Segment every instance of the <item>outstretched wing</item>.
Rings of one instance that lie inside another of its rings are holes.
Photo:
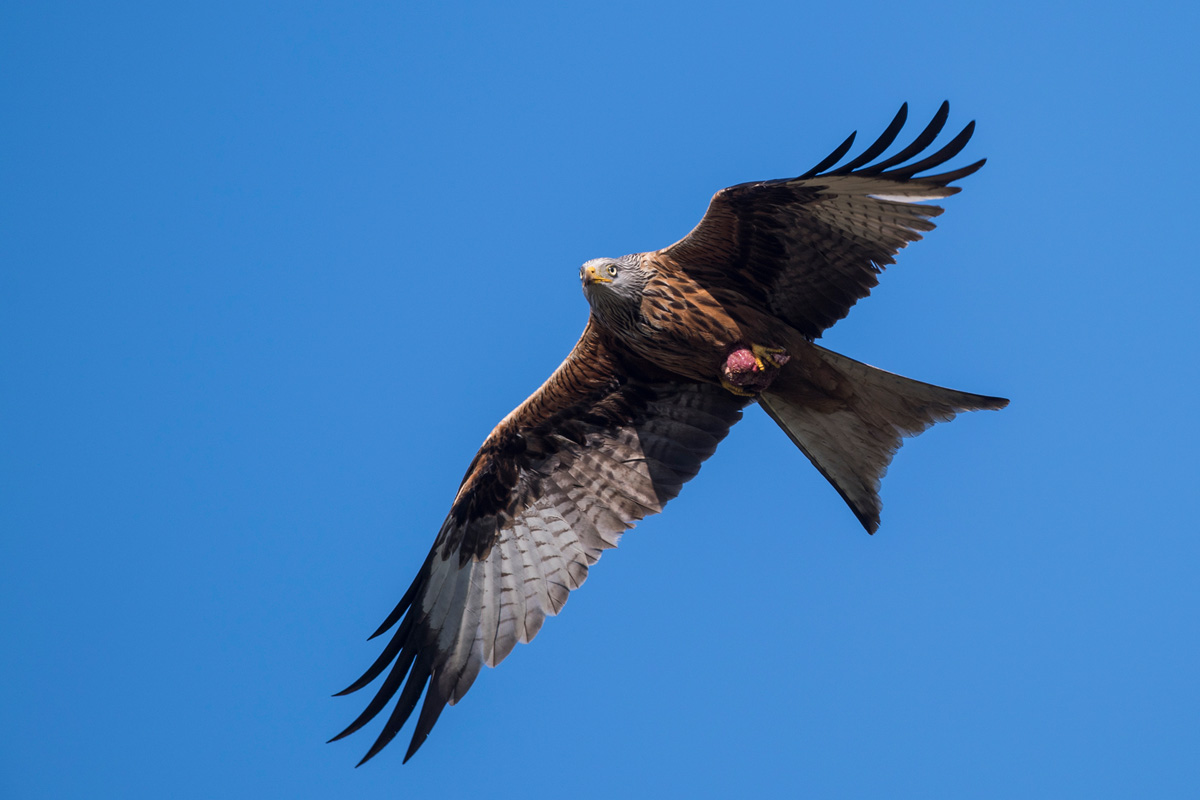
[[[840,167],[833,168],[852,147],[854,133],[816,167],[797,178],[746,183],[724,189],[714,196],[703,219],[683,240],[652,255],[710,288],[729,287],[756,302],[813,340],[840,319],[878,283],[878,275],[900,249],[935,227],[930,220],[943,210],[921,202],[955,195],[960,189],[949,184],[980,169],[984,159],[957,170],[916,178],[917,174],[942,165],[963,150],[974,130],[973,121],[940,150],[914,162],[934,141],[948,118],[949,104],[944,102],[930,123],[908,147],[890,157],[873,163],[894,141],[908,116],[906,103],[880,137],[862,153]]]
[[[394,709],[362,764],[390,742],[411,715],[423,690],[428,686],[405,761],[421,746],[445,705],[461,700],[484,664],[495,666],[519,643],[534,638],[546,616],[559,613],[570,591],[582,584],[590,566],[637,520],[659,511],[701,467],[740,416],[747,401],[719,387],[688,382],[620,354],[595,325],[589,324],[576,347],[548,381],[494,429],[473,461],[429,555],[411,586],[374,637],[399,624],[377,661],[341,695],[361,689],[386,671],[385,679],[363,713],[334,740],[353,733],[373,718],[399,693]]]

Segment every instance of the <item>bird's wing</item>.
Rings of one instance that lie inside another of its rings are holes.
[[[910,145],[889,158],[876,160],[894,141],[908,116],[906,103],[880,137],[862,153],[841,166],[834,167],[852,147],[854,134],[817,166],[797,178],[746,183],[724,189],[714,196],[703,219],[685,238],[651,257],[673,265],[708,287],[734,289],[813,339],[842,317],[879,282],[877,276],[902,248],[936,226],[931,221],[943,209],[922,203],[959,192],[948,184],[978,170],[985,161],[939,174],[916,177],[918,173],[939,167],[964,149],[974,130],[973,121],[936,153],[920,158],[942,130],[950,108],[944,102],[931,122]]]
[[[558,614],[571,591],[582,584],[592,563],[639,519],[659,511],[699,469],[739,418],[747,401],[719,387],[688,382],[620,354],[595,325],[589,324],[577,345],[548,381],[494,429],[473,461],[429,555],[411,586],[375,636],[399,624],[379,658],[345,693],[358,690],[386,672],[386,677],[366,709],[337,739],[354,732],[378,714],[398,692],[400,697],[364,762],[390,742],[412,713],[423,690],[428,687],[405,761],[421,746],[446,703],[455,704],[468,690],[484,663],[492,667],[504,659],[518,642],[530,642],[548,615]]]

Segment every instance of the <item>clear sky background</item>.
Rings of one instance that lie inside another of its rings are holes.
[[[12,3],[0,15],[0,592],[2,611],[0,794],[6,798],[423,797],[1191,797],[1200,783],[1200,538],[1197,534],[1197,164],[1200,14],[1193,3],[606,3],[602,4]],[[659,248],[687,233],[722,186],[805,172],[855,128],[870,141],[907,99],[914,133],[946,98],[953,131],[975,118],[978,135],[955,165],[987,156],[929,238],[913,246],[825,342],[852,357],[927,381],[1013,398],[1007,411],[969,415],[908,443],[885,480],[883,529],[869,538],[833,490],[761,411],[753,409],[677,502],[627,535],[537,639],[481,678],[405,767],[401,742],[355,771],[377,728],[326,746],[368,697],[330,699],[377,656],[365,640],[415,575],[479,441],[568,353],[588,315],[576,275],[584,259]]]

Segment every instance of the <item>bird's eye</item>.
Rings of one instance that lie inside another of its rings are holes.
[[[610,276],[614,278],[617,276],[618,271],[616,265],[610,265],[607,267],[607,271]]]

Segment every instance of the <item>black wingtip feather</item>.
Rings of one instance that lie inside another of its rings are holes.
[[[928,157],[919,161],[888,172],[887,175],[902,179],[910,178],[918,173],[937,166],[951,159],[964,149],[974,132],[975,122],[971,121],[950,142]]]
[[[431,681],[411,740],[402,763],[406,763],[417,751],[426,740],[428,736],[446,705],[447,701],[437,690],[436,681]]]
[[[367,641],[371,641],[384,633],[391,628],[399,617],[394,611],[372,634],[368,636]]]
[[[931,121],[910,145],[895,155],[885,160],[860,171],[864,175],[877,175],[891,167],[901,164],[921,152],[933,142],[944,126],[949,114],[949,102],[944,100]]]
[[[892,144],[907,120],[908,105],[906,101],[884,131],[872,145],[856,158],[844,165],[828,173],[830,175],[843,175],[848,174],[854,170],[867,164],[882,153]]]
[[[814,167],[799,177],[801,179],[811,178],[837,163],[849,150],[853,144],[857,131],[850,134],[837,148],[824,159]]]
[[[432,560],[435,552],[431,551],[423,564],[416,577],[392,611],[379,627],[367,638],[368,642],[384,633],[397,623],[412,604],[416,594],[423,585],[429,573]]]
[[[361,766],[376,755],[393,740],[409,718],[427,684],[430,684],[430,692],[435,691],[430,680],[431,673],[424,658],[422,661],[415,664],[392,712],[376,740],[368,751],[356,766]],[[410,744],[410,751],[416,751]],[[426,706],[430,702],[427,695]],[[428,736],[428,728],[424,733]],[[422,729],[418,726],[418,732]]]
[[[410,651],[402,654],[373,698],[360,715],[346,728],[329,741],[336,741],[349,735],[360,729],[374,718],[384,708],[394,695],[407,674],[414,660],[414,653]],[[415,672],[409,679],[401,698],[411,691],[409,687],[417,676]],[[420,686],[416,690],[419,695]]]
[[[943,186],[968,176],[976,172],[986,164],[987,159],[985,158],[959,169],[944,173],[922,177],[920,180],[934,182]],[[956,193],[962,189],[959,187],[949,187]]]
[[[358,691],[373,681],[393,660],[407,641],[409,632],[412,626],[413,617],[409,615],[376,660],[357,680],[345,689],[335,694],[334,696],[343,696]]]

